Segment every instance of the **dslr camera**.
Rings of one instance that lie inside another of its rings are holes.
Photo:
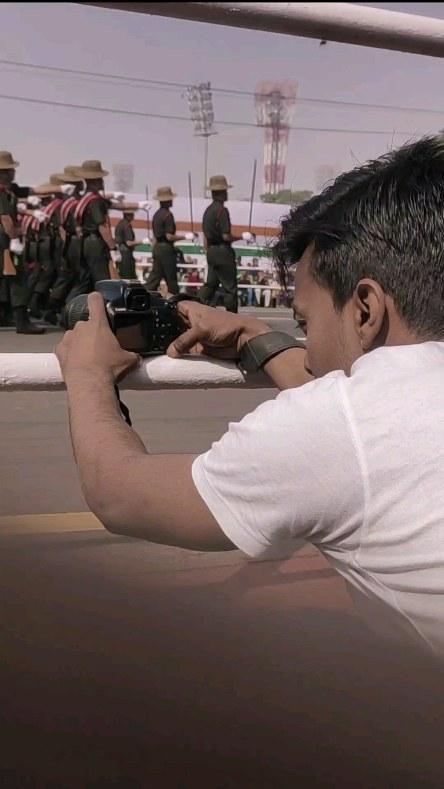
[[[146,356],[164,354],[169,346],[184,330],[177,311],[177,303],[182,300],[193,300],[191,296],[179,295],[166,299],[157,292],[148,290],[143,285],[121,280],[103,280],[96,284],[95,289],[104,299],[106,312],[111,329],[116,336],[122,348]],[[62,318],[62,324],[65,329],[73,329],[78,321],[87,321],[89,316],[87,295],[78,295],[66,305]]]

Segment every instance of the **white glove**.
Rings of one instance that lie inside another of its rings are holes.
[[[48,214],[46,214],[43,210],[37,209],[32,212],[32,216],[40,223],[42,223],[49,218]]]
[[[116,264],[120,263],[122,260],[122,256],[119,250],[115,249],[116,250],[110,250],[110,257],[113,263]]]
[[[194,241],[195,239],[195,234],[192,232],[186,232],[185,235],[185,240],[190,241]]]
[[[32,207],[37,208],[41,203],[41,198],[36,195],[32,195],[27,198],[27,202],[30,207]]]
[[[10,243],[9,248],[11,252],[17,255],[21,255],[22,254],[24,249],[24,245],[18,238],[10,239]]]
[[[253,239],[253,235],[251,232],[247,231],[242,233],[242,240],[248,243],[249,241],[250,243]]]
[[[76,188],[74,184],[63,184],[60,188],[60,192],[65,195],[70,196],[74,194]]]
[[[151,203],[148,201],[139,201],[138,204],[138,209],[141,210],[148,212],[149,211],[151,207]]]
[[[125,195],[123,192],[113,192],[112,194],[112,198],[117,201],[120,202],[124,201]]]
[[[143,244],[150,245],[151,243],[151,239],[149,237],[145,237],[142,241],[141,243]]]
[[[22,214],[26,212],[28,209],[27,204],[22,202],[18,202],[20,203],[17,203],[17,211]]]

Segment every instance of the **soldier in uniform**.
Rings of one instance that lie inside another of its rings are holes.
[[[120,276],[124,279],[136,279],[135,260],[133,250],[139,243],[135,238],[132,222],[134,218],[134,212],[124,208],[123,213],[123,218],[117,225],[115,229],[115,239],[122,257],[122,260],[118,267]]]
[[[58,321],[58,315],[80,275],[81,249],[80,239],[76,230],[75,213],[83,187],[83,179],[77,175],[78,166],[68,164],[64,169],[63,173],[57,174],[57,178],[64,184],[71,184],[73,188],[73,194],[63,196],[62,201],[56,210],[54,216],[54,222],[57,235],[56,240],[57,248],[56,255],[57,275],[51,290],[46,311],[42,317],[46,322],[56,325]]]
[[[17,333],[34,334],[42,334],[44,330],[33,325],[29,320],[27,313],[27,305],[29,297],[25,264],[23,256],[24,246],[19,238],[19,232],[17,206],[18,198],[27,198],[33,190],[27,187],[19,187],[14,183],[15,169],[19,164],[14,161],[10,152],[4,151],[0,153],[0,318],[4,324],[8,324],[12,312]]]
[[[82,244],[82,263],[80,281],[78,286],[77,293],[87,293],[94,289],[96,283],[101,280],[119,277],[117,267],[121,262],[121,256],[113,236],[108,212],[112,208],[148,210],[149,202],[143,201],[136,203],[123,203],[106,198],[103,194],[104,186],[104,177],[109,173],[102,168],[101,162],[97,160],[87,160],[75,173],[85,181],[86,191],[79,201],[75,213],[76,224],[80,229]],[[76,294],[72,291],[69,296],[70,300]]]
[[[231,223],[229,211],[224,204],[228,198],[228,189],[232,188],[224,175],[210,177],[209,188],[211,192],[213,201],[205,211],[202,222],[205,246],[207,254],[208,269],[206,282],[200,290],[198,296],[199,300],[210,305],[220,284],[224,290],[224,305],[227,311],[238,312],[237,277],[235,253],[232,248],[232,243],[240,240],[249,241],[253,236],[249,233],[244,233],[240,236],[233,236],[231,229]]]
[[[104,189],[104,179],[109,173],[103,169],[100,160],[87,160],[76,171],[76,175],[85,181],[86,189],[75,210],[75,223],[80,228],[81,238],[81,263],[80,278],[75,292],[71,291],[69,298],[78,293],[87,293],[94,289],[95,285],[98,281],[110,278],[110,264],[117,277],[116,265],[121,262],[121,256],[112,233],[108,212],[111,207],[111,201],[105,198],[102,193]]]
[[[175,241],[194,239],[194,233],[177,234],[175,220],[171,210],[175,195],[172,191],[170,186],[158,188],[155,198],[161,204],[158,210],[154,215],[152,221],[152,228],[155,241],[153,249],[153,267],[146,284],[149,290],[158,290],[162,278],[166,281],[169,294],[175,295],[179,293],[179,289],[177,277],[177,251],[174,246]]]
[[[29,312],[32,317],[41,318],[43,310],[47,308],[50,290],[56,278],[60,267],[61,249],[61,241],[58,229],[57,213],[63,201],[61,190],[63,183],[56,174],[50,176],[49,181],[40,188],[44,190],[52,189],[54,194],[43,197],[42,206],[47,218],[40,223],[37,236],[37,261],[36,280],[29,303]]]

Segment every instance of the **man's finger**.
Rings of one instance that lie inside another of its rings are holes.
[[[202,338],[202,329],[198,326],[194,326],[182,334],[171,343],[166,354],[172,358],[176,358],[189,352]]]
[[[96,322],[102,322],[108,324],[108,323],[105,311],[105,304],[102,295],[96,292],[94,292],[88,295],[88,300],[89,320]]]

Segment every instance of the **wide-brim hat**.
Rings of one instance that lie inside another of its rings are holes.
[[[48,182],[39,186],[38,188],[43,188],[47,189],[51,187],[54,187],[54,191],[57,191],[57,187],[59,187],[63,185],[64,181],[56,174],[52,174],[49,178]]]
[[[76,168],[76,174],[83,179],[88,180],[103,178],[109,174],[109,172],[103,169],[100,160],[87,160],[82,163],[81,167]]]
[[[158,188],[156,193],[154,199],[160,202],[166,202],[174,199],[178,195],[172,191],[171,187],[167,186],[163,186]]]
[[[83,179],[78,173],[79,167],[76,165],[67,165],[64,169],[63,173],[56,174],[59,179],[63,182],[79,183],[83,183]]]
[[[210,177],[209,182],[209,187],[208,187],[210,191],[224,191],[229,189],[233,187],[233,185],[229,184],[225,176],[221,175],[218,175]]]
[[[19,166],[19,162],[13,160],[12,154],[7,151],[0,151],[0,170],[5,170],[14,169]]]

